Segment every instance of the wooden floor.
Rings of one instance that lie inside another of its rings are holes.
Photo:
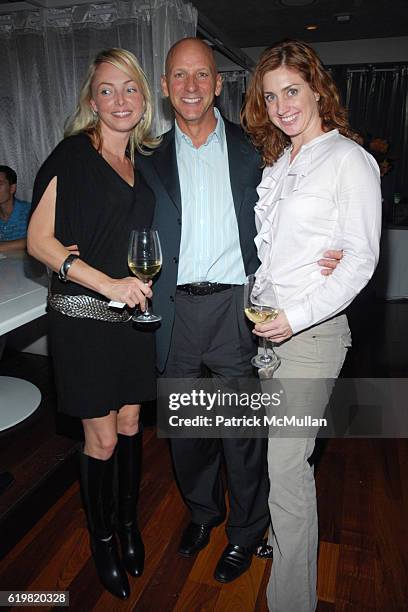
[[[28,418],[21,423],[0,433],[0,472],[10,472],[15,480],[8,488],[0,494],[0,558],[38,519],[61,495],[71,483],[77,479],[76,452],[82,432],[75,421],[56,416],[56,398],[50,361],[47,357],[7,351],[0,363],[0,374],[29,380],[39,388],[43,398],[38,409]]]
[[[249,571],[230,585],[221,585],[212,578],[215,565],[226,543],[223,525],[212,532],[210,545],[193,560],[177,556],[177,548],[182,530],[188,521],[188,515],[174,482],[166,440],[157,439],[155,426],[147,426],[144,438],[144,466],[139,516],[147,553],[145,573],[140,579],[131,579],[131,597],[125,603],[113,598],[99,584],[90,554],[84,513],[81,506],[78,485],[68,478],[65,492],[20,540],[0,562],[0,590],[67,590],[70,594],[70,609],[78,612],[113,610],[208,612],[263,612],[267,610],[265,593],[272,563],[255,559]],[[316,472],[320,533],[319,568],[319,612],[406,612],[408,608],[408,440],[377,439],[332,440],[318,442]],[[0,497],[0,509],[12,500],[14,486],[20,487],[23,473],[31,474],[31,456],[37,457],[37,464],[58,455],[60,447],[70,453],[73,443],[54,433],[50,424],[43,427],[34,421],[30,425],[0,437],[0,462],[15,473],[17,483]],[[387,356],[387,369],[377,360],[384,357],[385,347],[372,344],[374,337],[360,331],[370,342],[357,354],[354,349],[346,369],[351,376],[358,366],[369,373],[374,365],[383,376],[408,376],[405,356],[392,363]],[[394,343],[390,350],[397,356],[396,345],[407,336],[405,327],[385,336]],[[53,387],[43,358],[38,358],[44,380],[36,383]],[[0,373],[10,373],[6,365],[11,363],[17,373],[24,365],[25,356],[18,363],[8,360],[0,368]],[[45,390],[49,411],[55,399],[52,392]],[[403,316],[398,304],[391,315],[401,321],[408,306]],[[34,442],[33,434],[36,429],[44,434],[40,442]],[[28,501],[23,507],[27,518],[34,510]],[[52,423],[53,419],[43,407],[43,418]],[[51,451],[39,449],[47,446],[46,435],[53,446]],[[36,371],[31,362],[30,371]]]
[[[223,526],[213,530],[210,545],[193,560],[178,557],[176,550],[182,529],[189,519],[173,480],[166,440],[157,440],[154,426],[145,429],[144,448],[144,475],[141,494],[140,520],[147,552],[145,573],[140,579],[131,579],[131,598],[123,603],[109,595],[99,584],[89,551],[86,526],[77,484],[73,484],[64,495],[0,563],[0,584],[2,590],[69,590],[71,610],[95,610],[198,611],[237,612],[266,611],[265,589],[270,571],[270,563],[255,559],[249,572],[230,585],[221,585],[212,578],[214,566],[226,542]],[[319,611],[374,611],[395,612],[407,610],[408,594],[408,440],[329,440],[317,468],[317,485],[320,520],[319,587]]]

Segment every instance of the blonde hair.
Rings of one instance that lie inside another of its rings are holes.
[[[148,149],[156,148],[161,143],[161,138],[155,138],[150,135],[150,131],[153,117],[153,111],[152,98],[147,79],[136,57],[129,51],[118,48],[112,48],[98,53],[90,65],[80,90],[79,99],[75,112],[67,121],[64,133],[65,137],[84,132],[90,135],[95,147],[100,151],[103,143],[99,117],[93,112],[90,102],[92,98],[92,83],[98,66],[104,62],[109,63],[125,73],[138,84],[144,99],[145,108],[143,117],[133,129],[129,138],[128,149],[130,157],[133,164],[136,151],[145,155],[149,153]]]
[[[324,67],[315,51],[308,44],[295,40],[285,40],[274,44],[263,52],[256,67],[247,91],[243,108],[241,112],[241,122],[244,129],[249,135],[254,145],[261,153],[265,165],[271,165],[280,157],[284,150],[290,143],[290,138],[285,134],[270,121],[266,108],[263,89],[263,79],[265,74],[278,68],[284,66],[299,73],[315,93],[319,94],[318,110],[324,132],[337,128],[341,134],[358,142],[358,136],[349,126],[346,109],[341,105],[338,89],[329,73]]]

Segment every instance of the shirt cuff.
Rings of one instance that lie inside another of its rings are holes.
[[[286,316],[293,332],[295,334],[309,327],[313,324],[311,313],[306,313],[305,305],[301,304],[296,304],[283,309]]]

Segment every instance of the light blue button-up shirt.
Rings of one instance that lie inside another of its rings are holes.
[[[202,146],[196,148],[189,137],[180,130],[176,122],[175,131],[175,139],[182,203],[182,227],[177,284],[207,281],[220,283],[243,284],[245,280],[245,273],[239,239],[238,225],[236,217],[230,181],[227,146],[224,123],[218,109],[214,109],[217,120],[217,126]]]

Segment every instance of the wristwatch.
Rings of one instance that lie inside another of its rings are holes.
[[[65,283],[68,282],[67,275],[68,271],[72,265],[75,260],[79,258],[79,256],[74,254],[70,254],[63,262],[59,270],[58,275],[59,280]]]

